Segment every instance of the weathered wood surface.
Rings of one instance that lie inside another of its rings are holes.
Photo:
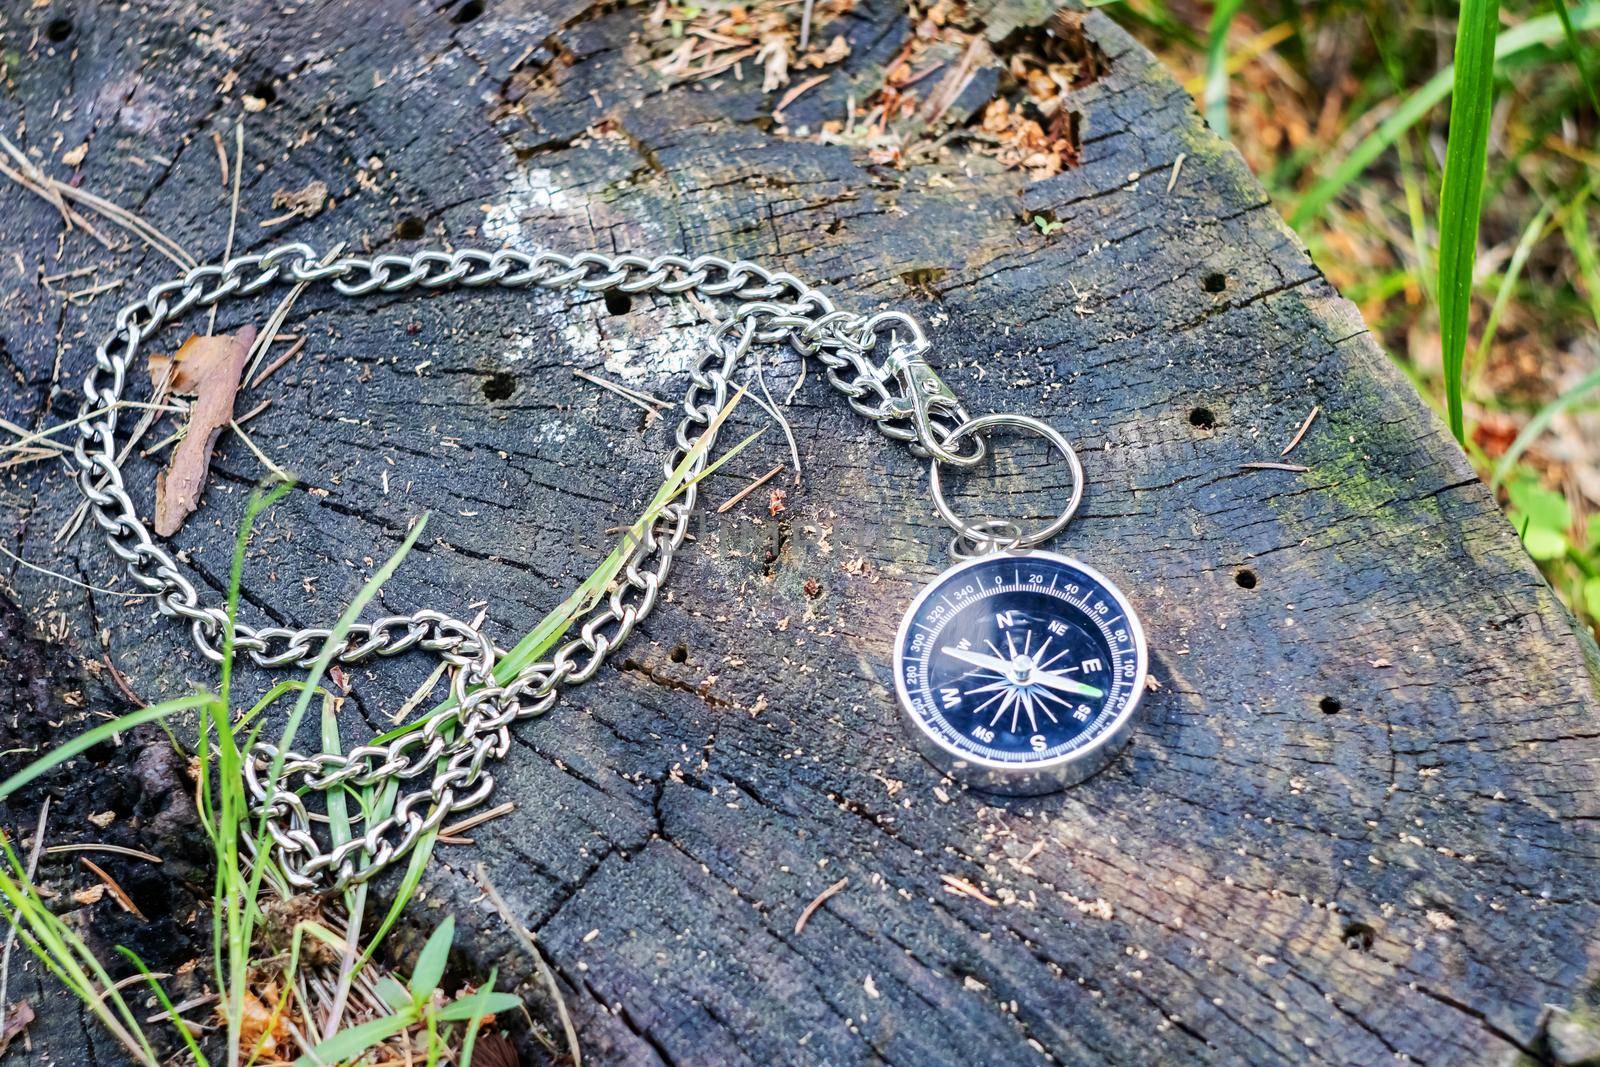
[[[1542,1006],[1580,1003],[1597,975],[1596,661],[1461,455],[1165,71],[1104,16],[1087,20],[1107,69],[1074,95],[1083,128],[1082,165],[1036,183],[961,148],[899,170],[772,130],[758,76],[666,88],[642,61],[643,7],[470,2],[447,4],[49,6],[0,14],[9,56],[3,123],[61,175],[60,154],[87,140],[83,185],[135,207],[205,259],[220,254],[227,220],[214,143],[253,92],[238,248],[294,239],[383,251],[440,243],[743,255],[827,282],[847,306],[906,306],[932,324],[936,362],[971,407],[1039,413],[1079,441],[1091,479],[1086,508],[1059,544],[1121,579],[1147,620],[1158,682],[1131,750],[1092,783],[1060,796],[1005,802],[945,787],[899,732],[886,672],[899,611],[942,562],[946,533],[924,500],[924,471],[811,376],[791,409],[806,476],[776,519],[758,501],[708,522],[680,562],[669,598],[598,679],[522,730],[499,779],[518,811],[473,832],[477,847],[441,850],[421,917],[456,911],[474,963],[528,971],[464,874],[483,862],[556,966],[591,1062],[1268,1063],[1492,1062],[1544,1050]],[[247,568],[247,611],[292,625],[329,621],[422,510],[433,512],[428,541],[380,596],[386,609],[488,605],[495,634],[507,643],[558,601],[652,490],[665,429],[571,375],[580,366],[673,397],[702,334],[690,310],[640,299],[618,316],[602,301],[496,293],[345,301],[311,289],[291,318],[312,340],[250,432],[306,486],[276,508]],[[172,269],[154,253],[105,253],[14,186],[2,190],[0,408],[31,427],[75,413],[77,382],[119,302]],[[209,680],[184,631],[135,602],[60,585],[7,562],[9,593],[55,652],[8,631],[9,719],[82,715],[61,701],[79,687],[95,710],[115,706],[103,655],[147,698]],[[126,586],[98,540],[50,541],[78,500],[62,470],[34,464],[0,475],[6,547],[99,585]],[[854,45],[841,72],[789,108],[790,128],[842,115],[848,93],[869,93],[909,29],[896,5],[869,0],[834,24]],[[225,435],[206,503],[174,540],[215,598],[255,460]],[[113,1062],[116,1054],[32,969],[12,983],[45,1008],[33,1034],[38,1062]],[[429,664],[409,662],[390,674],[359,673],[345,734],[375,730]],[[317,216],[263,228],[274,192],[326,181],[334,202]],[[1276,455],[1314,404],[1323,412],[1294,457],[1308,473],[1239,470]],[[796,936],[796,914],[831,881],[850,881]],[[734,465],[749,476],[783,454],[772,435]],[[76,306],[60,291],[126,277],[129,286]],[[99,274],[46,288],[38,278],[97,262]],[[218,325],[258,321],[265,307],[233,305]],[[978,886],[994,905],[946,890],[944,874]],[[795,377],[788,357],[768,370],[780,396]],[[147,508],[154,470],[133,477]]]

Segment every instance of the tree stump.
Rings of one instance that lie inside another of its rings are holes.
[[[674,82],[654,69],[648,8],[583,2],[206,6],[170,0],[125,7],[16,6],[0,17],[10,63],[5,126],[45,170],[136,210],[205,262],[222,255],[231,211],[219,161],[246,128],[236,253],[296,240],[368,254],[432,245],[727,254],[821,281],[845,308],[902,307],[929,325],[932,362],[971,409],[1035,413],[1077,441],[1090,477],[1084,511],[1053,548],[1093,561],[1127,590],[1147,622],[1155,681],[1129,751],[1090,783],[1057,795],[1011,801],[958,790],[922,761],[898,725],[888,666],[900,611],[943,564],[948,533],[927,504],[925,466],[873,431],[813,372],[787,409],[805,477],[697,526],[660,607],[596,678],[517,733],[495,795],[517,808],[436,855],[413,929],[455,912],[465,960],[525,980],[531,969],[469,878],[479,864],[540,942],[592,1063],[1485,1063],[1551,1055],[1546,1006],[1581,1006],[1597,974],[1596,660],[1456,446],[1169,75],[1105,15],[1059,21],[1053,47],[1077,49],[1075,164],[1043,179],[998,163],[974,126],[1013,50],[1045,46],[1047,5],[988,2],[966,11],[985,55],[964,94],[898,166],[815,134],[876,91],[914,29],[900,5],[864,0],[815,31],[848,40],[849,55],[783,110],[753,60],[713,78]],[[284,327],[308,339],[301,355],[240,401],[253,442],[301,482],[264,520],[246,567],[243,612],[257,624],[326,625],[425,510],[428,536],[379,596],[382,610],[487,611],[492,634],[509,645],[581,580],[656,488],[668,425],[574,375],[577,368],[674,401],[709,330],[682,301],[495,292],[347,299],[310,287]],[[79,731],[132,693],[160,699],[215,680],[182,628],[131,598],[118,564],[92,532],[53,542],[80,500],[62,466],[35,462],[0,473],[8,549],[101,589],[68,586],[7,561],[11,728],[38,743]],[[64,228],[55,207],[7,182],[0,401],[11,420],[38,429],[76,414],[80,379],[118,307],[177,268],[100,218],[113,250]],[[236,435],[223,434],[203,506],[172,540],[211,603],[223,597],[234,530],[261,464]],[[116,1062],[117,1048],[20,953],[11,988],[35,1004],[32,1062]],[[344,738],[379,732],[431,663],[353,670]],[[786,455],[771,432],[707,487],[714,506]],[[1001,480],[1043,513],[1064,481],[1018,458]],[[160,853],[145,796],[156,769],[127,790],[117,824]],[[176,889],[166,897],[175,964],[208,951]],[[279,293],[223,306],[217,329],[261,323]],[[120,769],[82,763],[85,786],[51,823],[96,810],[96,781]],[[770,353],[765,373],[779,402],[798,382],[797,356]],[[131,484],[148,516],[157,458],[132,461]],[[1282,470],[1268,469],[1315,406],[1321,412]],[[849,880],[797,933],[796,918],[824,887]],[[169,350],[204,322],[194,316],[160,335]],[[30,834],[35,808],[6,817],[13,840]],[[550,1004],[527,984],[535,1013],[554,1028]]]

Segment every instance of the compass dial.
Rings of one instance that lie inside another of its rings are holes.
[[[979,788],[1008,793],[1042,793],[1078,781],[1102,767],[1123,740],[1146,681],[1146,652],[1142,630],[1130,604],[1108,580],[1083,564],[1048,552],[1012,552],[977,558],[947,570],[918,597],[902,623],[896,659],[896,682],[903,709],[927,754],[945,770]]]

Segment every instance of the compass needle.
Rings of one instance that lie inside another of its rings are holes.
[[[1105,696],[1104,691],[1094,686],[1079,682],[1059,674],[1041,671],[1035,671],[1030,679],[1037,684],[1077,695],[1095,698]]]
[[[1006,658],[989,656],[956,646],[944,646],[939,649],[942,654],[977,667],[993,671],[1004,677],[1009,675],[1012,669],[1012,662]]]

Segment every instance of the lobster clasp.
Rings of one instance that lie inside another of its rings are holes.
[[[931,347],[919,323],[905,312],[887,311],[873,316],[868,324],[873,330],[891,321],[895,323],[889,355],[882,366],[883,379],[897,378],[903,385],[905,395],[893,398],[884,405],[885,417],[911,419],[916,433],[915,444],[930,457],[954,466],[971,467],[984,459],[986,449],[981,438],[975,438],[975,447],[969,455],[955,452],[941,442],[948,432],[934,423],[934,414],[949,414],[964,423],[967,416],[958,398],[923,357]],[[903,327],[910,339],[900,338]]]

